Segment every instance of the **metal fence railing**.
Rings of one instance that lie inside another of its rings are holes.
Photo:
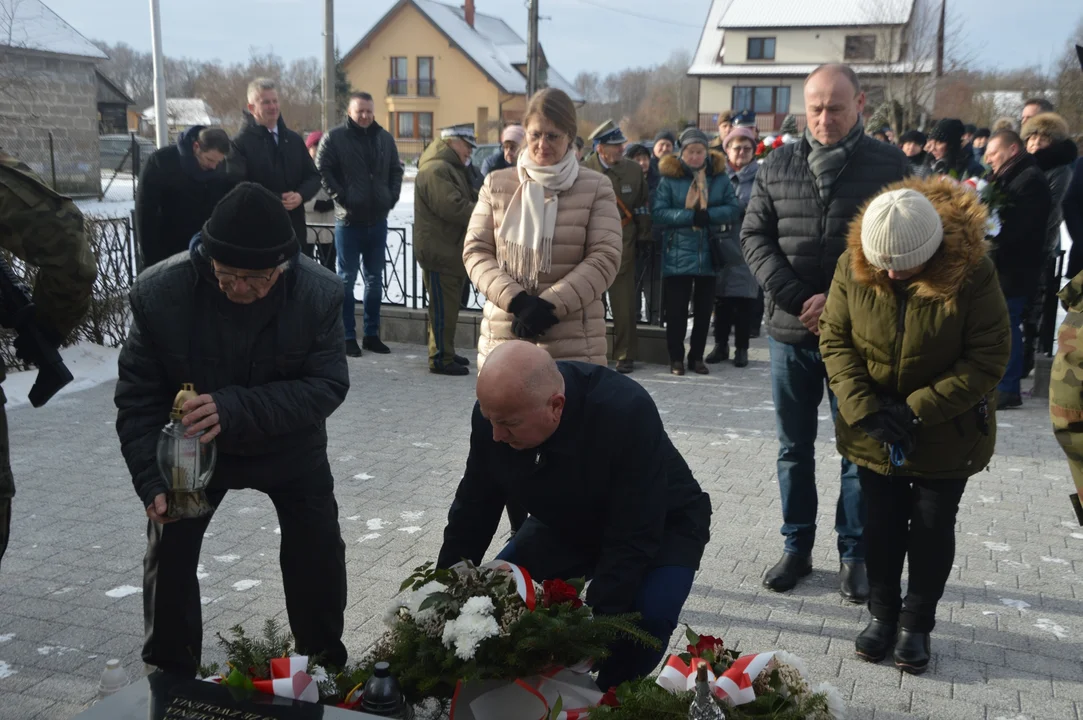
[[[76,133],[60,129],[53,130],[33,127],[0,128],[0,143],[6,152],[24,163],[58,193],[71,196],[82,197],[99,195],[101,186],[100,157],[97,136],[86,133]]]

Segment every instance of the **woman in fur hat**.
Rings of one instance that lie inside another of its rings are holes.
[[[986,466],[993,454],[996,434],[994,392],[1007,366],[1011,344],[1008,309],[984,240],[986,213],[976,193],[935,178],[905,180],[888,187],[859,212],[848,235],[848,250],[840,257],[820,323],[820,349],[838,405],[836,432],[838,452],[859,466],[859,478],[868,508],[864,531],[871,623],[856,637],[856,652],[862,659],[878,663],[894,649],[894,663],[905,672],[923,673],[930,659],[930,634],[954,558],[956,513],[968,479]],[[909,559],[907,594],[901,598],[901,575],[905,558]]]

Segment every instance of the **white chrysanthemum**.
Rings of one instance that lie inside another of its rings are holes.
[[[847,715],[847,706],[846,702],[839,692],[837,688],[827,682],[822,682],[814,689],[814,693],[826,695],[829,710],[833,720],[845,720]]]
[[[487,596],[476,596],[468,599],[462,607],[461,614],[468,615],[480,615],[478,616],[492,615],[495,609],[492,599]]]
[[[485,639],[499,634],[499,627],[495,619],[488,615],[462,614],[457,618],[447,622],[444,629],[442,640],[445,647],[450,648],[454,646],[456,656],[465,661],[473,658],[478,644]]]
[[[316,683],[322,683],[328,681],[328,675],[326,669],[318,665],[314,665],[310,667],[309,675]]]
[[[395,603],[386,609],[383,615],[383,622],[388,627],[394,627],[400,618],[400,610],[402,607],[400,603]]]
[[[401,603],[401,607],[405,607],[410,614],[417,622],[421,622],[431,618],[435,615],[435,609],[429,608],[423,611],[419,610],[422,603],[433,593],[446,591],[447,587],[443,584],[435,581],[432,581],[412,592],[405,602]]]
[[[808,679],[807,669],[803,661],[800,657],[785,651],[776,651],[773,658],[779,663],[789,665],[795,669],[803,678]]]

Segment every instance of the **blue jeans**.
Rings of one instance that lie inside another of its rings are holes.
[[[1019,395],[1023,363],[1023,338],[1022,327],[1023,315],[1027,300],[1025,296],[1006,298],[1011,323],[1011,355],[1004,376],[998,386],[999,393]]]
[[[356,340],[355,300],[354,289],[359,269],[364,283],[363,310],[363,331],[365,336],[378,336],[380,324],[380,309],[383,292],[383,275],[387,242],[387,220],[372,226],[346,225],[337,220],[335,228],[335,246],[338,259],[338,274],[344,283],[343,320],[346,340]]]
[[[777,467],[783,517],[781,532],[785,539],[785,553],[808,556],[814,547],[818,500],[815,477],[815,443],[818,427],[818,411],[825,392],[826,372],[815,337],[793,346],[773,339],[769,341],[773,398],[775,406],[777,431],[780,444]],[[837,502],[835,523],[838,551],[842,562],[856,562],[865,559],[862,537],[865,520],[865,506],[855,464],[843,458],[841,462],[841,491]],[[837,398],[827,389],[832,419],[837,415]]]
[[[598,668],[598,688],[606,689],[651,673],[667,650],[671,636],[678,623],[681,610],[691,589],[695,572],[693,568],[670,565],[648,568],[634,598],[629,598],[627,611],[641,614],[640,626],[660,641],[660,649],[650,649],[631,642],[619,642],[613,647],[610,655]],[[497,558],[524,567],[537,583],[549,579],[591,578],[598,560],[591,556],[533,517],[528,517],[519,530]]]

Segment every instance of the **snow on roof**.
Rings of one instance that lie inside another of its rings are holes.
[[[98,59],[108,59],[106,54],[39,0],[19,0],[5,5],[3,23],[6,37],[0,37],[0,46]]]
[[[898,25],[907,24],[915,0],[827,0],[823,2],[810,2],[806,0],[732,0],[719,22],[719,27],[728,28],[834,27],[841,26]]]
[[[168,125],[188,127],[195,125],[217,125],[220,120],[211,113],[211,109],[204,100],[197,98],[175,98],[166,100],[166,113]],[[155,121],[155,109],[153,105],[143,111],[142,116],[145,121],[153,125]]]
[[[526,42],[501,18],[475,13],[474,27],[467,24],[463,9],[432,0],[411,0],[415,5],[498,85],[506,92],[514,94],[526,94],[526,77],[514,66],[526,64]],[[547,72],[548,86],[564,90],[575,102],[584,102],[582,98],[572,85],[550,66]]]
[[[688,74],[693,75],[713,74],[720,63],[719,54],[723,47],[724,31],[720,26],[720,20],[733,0],[713,0],[707,19]]]
[[[707,70],[704,74],[716,76],[806,76],[817,68],[820,64],[793,64],[747,65],[739,64],[735,65],[718,65]],[[915,73],[920,74],[931,73],[935,68],[935,60],[930,58],[917,62],[849,64],[857,75],[880,75],[886,73],[898,74],[903,73]]]

